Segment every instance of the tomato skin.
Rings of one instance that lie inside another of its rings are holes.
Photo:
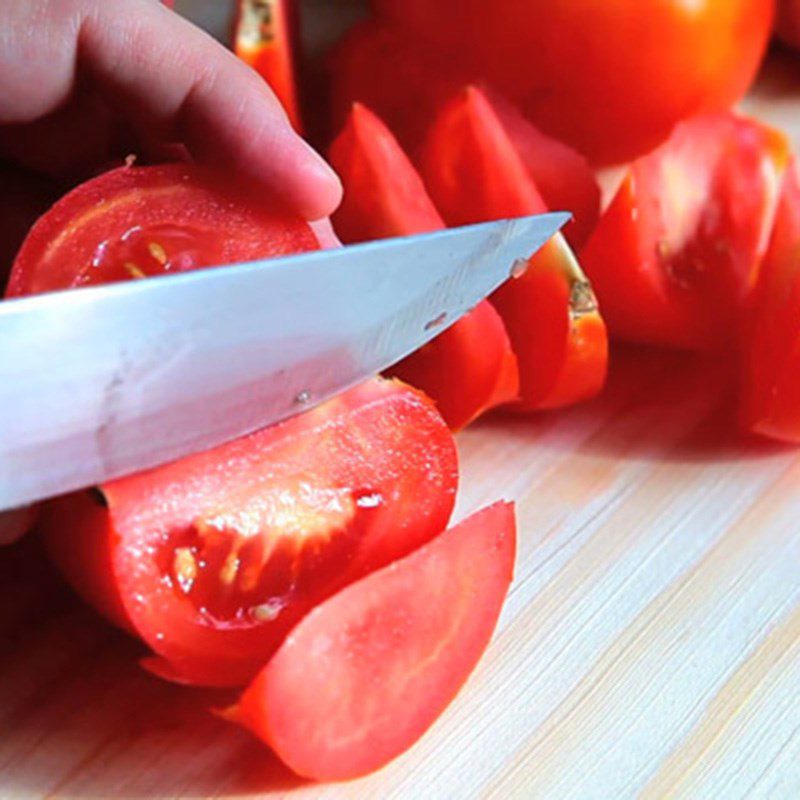
[[[755,283],[774,219],[781,179],[790,152],[786,137],[756,121],[729,112],[698,117],[680,124],[665,144],[633,163],[619,190],[580,256],[595,289],[613,338],[699,350],[712,350],[738,345],[742,315]]]
[[[233,49],[237,56],[259,73],[271,87],[286,112],[293,127],[298,131],[303,131],[299,104],[294,57],[294,34],[293,3],[289,0],[238,0],[237,15],[234,26]]]
[[[558,407],[592,397],[602,388],[607,370],[608,353],[606,331],[588,282],[560,233],[530,260],[525,272],[501,286],[490,299],[504,321],[520,369],[520,398],[515,407],[525,411]],[[431,128],[419,156],[420,168],[432,197],[450,225],[464,224],[541,213],[548,210],[496,112],[480,90],[469,86],[443,107]]]
[[[262,738],[288,766],[300,775],[319,780],[346,780],[374,771],[413,745],[455,697],[489,643],[512,577],[515,551],[515,529],[513,505],[500,502],[477,513],[402,560],[360,580],[313,610],[292,632],[278,652],[245,691],[237,707],[224,713]]]
[[[341,177],[345,191],[343,203],[332,219],[337,232],[345,243],[435,231],[444,227],[444,222],[430,199],[421,178],[393,135],[378,117],[361,104],[354,104],[345,126],[331,146],[330,161]],[[460,429],[489,409],[516,399],[519,388],[517,364],[502,320],[490,304],[484,301],[431,342],[387,371],[422,390],[433,399],[452,430]]]
[[[306,222],[280,208],[279,201],[247,186],[231,188],[222,177],[187,163],[148,167],[127,166],[112,170],[84,183],[63,197],[34,224],[13,265],[6,296],[11,297],[131,278],[132,274],[124,270],[125,257],[106,263],[99,249],[107,242],[113,251],[125,247],[125,237],[140,227],[143,232],[167,230],[171,237],[182,236],[190,242],[188,263],[175,259],[176,269],[187,269],[246,261],[318,248],[316,238]],[[161,274],[170,268],[151,257],[137,266],[143,274]],[[93,261],[103,264],[98,269]],[[213,252],[213,257],[201,257]]]
[[[645,153],[665,139],[676,122],[696,114],[728,108],[742,97],[754,78],[769,41],[775,10],[772,0],[648,0],[553,0],[545,3],[532,0],[498,0],[490,5],[481,0],[377,0],[374,4],[378,18],[409,41],[439,50],[442,59],[461,69],[463,80],[482,80],[520,106],[523,112],[547,133],[570,144],[596,163],[618,163]],[[413,96],[406,96],[408,109],[414,109]]]
[[[105,506],[81,492],[58,500],[48,506],[41,526],[55,561],[79,592],[119,625],[135,631],[166,665],[161,671],[189,683],[220,686],[245,684],[263,665],[293,625],[315,604],[354,580],[416,549],[443,529],[452,510],[457,482],[457,459],[452,436],[426,397],[398,382],[375,379],[297,417],[203,453],[101,486]]]
[[[755,295],[752,314],[744,341],[740,415],[744,427],[751,432],[786,442],[800,443],[800,307],[800,178],[794,162],[786,175],[770,246]]]

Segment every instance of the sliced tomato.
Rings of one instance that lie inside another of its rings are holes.
[[[743,353],[741,416],[744,426],[750,431],[783,441],[800,443],[800,179],[794,163],[786,176],[768,254],[765,260],[756,292],[752,315],[744,340]]]
[[[331,147],[330,160],[342,179],[345,191],[343,204],[333,217],[336,231],[345,243],[434,231],[444,227],[444,223],[429,197],[421,178],[393,135],[378,117],[361,104],[355,104],[344,128]],[[484,301],[441,335],[388,371],[423,390],[436,401],[438,407],[451,429],[459,429],[490,408],[514,400],[518,393],[519,380],[515,357],[502,321],[491,305]]]
[[[300,416],[209,451],[83,492],[52,502],[45,511],[42,525],[49,550],[75,588],[116,623],[138,634],[160,659],[150,664],[161,675],[203,685],[240,685],[253,677],[300,618],[318,602],[354,580],[416,549],[444,529],[452,509],[457,481],[457,464],[453,438],[428,399],[401,383],[375,379]]]
[[[294,128],[298,131],[302,130],[294,57],[295,26],[293,0],[238,0],[237,18],[234,25],[233,50],[240,58],[256,70],[268,83],[283,106]]]
[[[288,766],[302,776],[322,780],[346,780],[376,770],[414,744],[454,698],[487,647],[512,578],[515,549],[514,506],[500,502],[476,514],[411,555],[359,581],[312,611],[299,625],[226,716],[244,725],[265,741]]]
[[[582,254],[582,261],[597,293],[612,336],[626,340],[694,349],[716,349],[738,344],[742,312],[756,282],[774,220],[782,175],[790,153],[786,137],[757,121],[726,113],[695,118],[679,125],[667,143],[634,163]]]
[[[563,237],[558,235],[490,298],[504,322],[519,364],[521,394],[519,409],[528,410],[559,407],[595,395],[604,383],[608,359],[606,331],[589,284]],[[480,90],[469,86],[443,108],[429,132],[420,155],[421,170],[432,197],[448,223],[456,225],[545,212],[547,208],[496,112]]]
[[[124,166],[84,183],[62,198],[34,225],[15,259],[6,294],[16,296],[264,258],[317,248],[317,240],[306,222],[282,209],[278,200],[244,185],[233,189],[225,178],[185,163],[150,167]]]

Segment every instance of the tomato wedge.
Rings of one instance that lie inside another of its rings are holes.
[[[393,135],[378,117],[361,104],[355,104],[344,128],[331,146],[330,161],[341,177],[345,189],[344,202],[333,218],[335,229],[344,243],[434,231],[445,226],[428,195],[419,175]],[[419,351],[388,371],[420,389],[434,399],[451,429],[460,429],[487,410],[515,399],[518,393],[519,381],[516,360],[502,321],[490,303],[484,302]]]
[[[316,238],[306,222],[282,209],[278,200],[246,186],[231,188],[230,180],[187,163],[145,167],[127,166],[112,170],[79,186],[56,203],[32,228],[14,262],[6,296],[16,296],[264,258],[318,248]]]
[[[296,130],[302,130],[294,61],[295,21],[293,17],[294,8],[291,0],[238,0],[237,18],[234,25],[233,50],[240,58],[256,70],[268,83],[286,111],[291,123]]]
[[[762,269],[751,318],[744,340],[741,411],[742,422],[748,430],[768,437],[800,444],[800,178],[794,162],[786,175],[769,250]]]
[[[302,776],[322,780],[346,780],[374,771],[413,745],[455,697],[489,643],[512,577],[515,548],[514,506],[500,502],[476,514],[411,555],[355,583],[312,611],[292,632],[278,652],[243,694],[237,707],[224,713],[262,738],[289,767]]]
[[[774,220],[782,176],[789,157],[789,144],[783,135],[756,121],[728,113],[697,117],[679,125],[667,143],[634,163],[582,254],[582,261],[597,293],[612,336],[625,340],[693,349],[709,350],[738,345],[743,311],[756,282]]]
[[[298,417],[208,451],[84,492],[54,501],[45,509],[42,526],[50,552],[74,587],[113,621],[138,634],[160,659],[149,665],[161,675],[201,685],[240,685],[253,678],[292,627],[314,605],[354,580],[416,549],[444,529],[452,509],[457,481],[457,460],[452,436],[427,398],[399,382],[374,379]]]
[[[521,410],[555,408],[596,395],[604,383],[608,359],[606,331],[589,284],[562,235],[557,235],[512,279],[490,297],[504,322],[519,364],[521,396],[518,406]],[[545,212],[546,206],[496,112],[480,90],[469,86],[443,107],[430,130],[420,154],[421,173],[435,203],[449,224],[457,225]]]

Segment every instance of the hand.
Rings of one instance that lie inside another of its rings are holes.
[[[279,103],[263,80],[204,32],[154,0],[6,0],[0,4],[0,162],[15,173],[15,192],[19,195],[19,169],[73,183],[98,166],[131,153],[160,158],[180,145],[196,160],[237,172],[278,191],[299,214],[310,220],[324,218],[336,208],[342,192],[337,178],[324,161],[293,132]],[[0,192],[9,183],[0,175]]]

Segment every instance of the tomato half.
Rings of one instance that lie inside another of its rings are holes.
[[[45,509],[42,526],[49,550],[75,588],[116,623],[137,633],[160,659],[149,664],[162,676],[204,685],[240,685],[254,676],[301,617],[318,602],[354,580],[416,549],[444,529],[452,509],[457,481],[457,464],[453,438],[428,399],[401,383],[375,379],[297,417],[209,451],[101,486],[99,492],[81,492],[53,502]]]
[[[789,146],[784,136],[759,122],[728,113],[700,116],[679,125],[667,143],[634,163],[580,258],[592,281],[612,335],[618,339],[696,349],[712,349],[738,344],[742,312],[755,284],[775,216],[782,175],[789,156]]]
[[[426,46],[465,81],[483,80],[519,105],[523,112],[547,133],[565,141],[597,162],[616,163],[643,154],[665,139],[676,122],[699,113],[727,108],[743,95],[754,78],[769,40],[776,5],[770,0],[578,0],[496,0],[492,4],[481,0],[374,0],[379,17],[412,47]],[[396,81],[384,78],[386,92],[403,94],[409,114],[420,101]],[[365,63],[362,81],[366,82],[382,68]],[[425,93],[426,86],[421,80],[416,88]]]
[[[783,441],[800,443],[800,181],[797,165],[793,164],[786,177],[768,254],[765,260],[756,292],[752,316],[744,339],[741,411],[742,424],[750,431]]]
[[[246,726],[267,743],[285,763],[300,775],[321,780],[346,780],[378,769],[415,743],[453,699],[474,668],[491,637],[512,577],[515,551],[514,506],[500,502],[476,514],[401,561],[360,580],[312,611],[299,625],[226,716]]]
[[[238,0],[237,18],[234,26],[233,49],[237,56],[257,71],[268,83],[286,111],[292,125],[298,131],[302,130],[294,60],[294,32],[293,5],[291,0]]]
[[[608,356],[606,331],[590,286],[563,237],[559,234],[531,259],[526,267],[490,297],[505,323],[519,366],[521,392],[518,407],[523,410],[554,408],[591,397],[601,389],[605,379]],[[430,131],[420,155],[421,172],[434,200],[449,224],[464,224],[545,212],[546,206],[497,114],[481,91],[468,87],[442,109]]]
[[[121,166],[81,185],[63,197],[33,226],[14,262],[6,296],[16,296],[246,261],[318,248],[316,238],[306,222],[282,209],[278,200],[244,185],[233,189],[225,178],[186,163],[147,167]]]
[[[355,104],[344,128],[331,147],[329,159],[343,181],[345,199],[333,219],[336,231],[345,243],[434,231],[445,226],[429,197],[418,173],[388,128],[363,105]],[[502,320],[490,304],[485,301],[435,339],[388,371],[422,390],[432,398],[450,427],[459,430],[488,409],[517,398],[519,382],[516,360]]]

